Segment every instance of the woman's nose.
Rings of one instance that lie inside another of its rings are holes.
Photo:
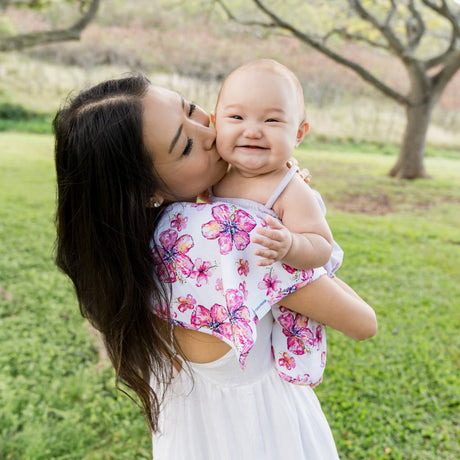
[[[205,126],[205,127],[209,127],[210,123],[210,118],[206,111],[205,111],[200,107],[196,106],[196,118],[197,122]]]
[[[211,127],[209,127],[209,123],[208,122],[208,126],[203,128],[204,143],[204,147],[206,150],[210,150],[214,148],[215,147],[216,133],[215,129]]]
[[[195,110],[196,110],[195,121],[199,125],[200,129],[199,130],[201,134],[203,141],[203,146],[205,150],[209,150],[213,149],[215,145],[216,133],[215,129],[212,127],[210,127],[210,118],[208,114],[204,110],[197,106]]]

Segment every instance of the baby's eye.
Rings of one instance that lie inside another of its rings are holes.
[[[189,113],[188,116],[191,117],[195,110],[196,109],[196,105],[194,103],[190,103],[189,109]]]
[[[266,122],[270,122],[270,123],[274,122],[278,122],[279,121],[278,119],[270,118],[266,120]]]
[[[242,120],[242,117],[239,115],[232,115],[228,118],[239,120]]]

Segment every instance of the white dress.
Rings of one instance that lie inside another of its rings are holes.
[[[294,270],[278,262],[269,267],[258,266],[250,240],[257,227],[263,224],[260,219],[238,205],[217,202],[210,204],[176,203],[167,207],[157,225],[152,248],[157,278],[171,287],[171,298],[168,304],[153,304],[153,311],[179,327],[200,331],[217,337],[229,345],[232,349],[217,361],[206,364],[191,364],[176,375],[162,404],[159,422],[160,432],[153,435],[153,460],[279,460],[292,459],[329,460],[338,458],[331,432],[314,392],[309,386],[292,384],[280,378],[276,370],[272,349],[273,316],[271,308],[289,294],[313,281],[326,271],[322,268],[304,271]]]
[[[331,432],[318,400],[312,388],[288,383],[279,377],[274,366],[274,359],[271,352],[271,336],[273,317],[269,312],[257,323],[257,339],[247,357],[245,370],[241,368],[233,349],[215,362],[204,364],[190,363],[190,371],[183,370],[176,375],[163,404],[159,422],[161,431],[153,436],[153,460],[274,460],[297,459],[325,460],[339,459]]]

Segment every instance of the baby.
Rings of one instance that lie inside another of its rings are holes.
[[[301,178],[296,167],[289,168],[286,164],[291,157],[294,149],[301,143],[309,127],[306,118],[302,88],[298,80],[290,70],[276,61],[265,59],[260,59],[241,66],[232,72],[223,83],[214,112],[211,119],[217,131],[216,145],[220,155],[231,165],[226,175],[212,190],[212,200],[234,202],[249,208],[265,221],[265,227],[257,231],[259,235],[251,240],[261,246],[254,252],[261,257],[259,264],[266,266],[281,260],[287,269],[291,267],[307,271],[323,266],[331,277],[341,264],[343,253],[333,240],[331,232],[324,216],[325,209],[321,199]],[[279,375],[287,381],[300,384],[317,385],[321,380],[325,365],[326,347],[325,326],[282,306],[276,306],[271,309],[275,319],[272,336],[272,346]]]

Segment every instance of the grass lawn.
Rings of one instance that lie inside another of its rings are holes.
[[[339,275],[357,290],[376,310],[379,321],[379,335],[366,342],[355,342],[332,330],[328,332],[329,355],[324,382],[317,391],[343,459],[397,459],[432,460],[460,458],[458,415],[459,410],[460,280],[458,265],[460,257],[460,158],[434,156],[427,159],[427,169],[433,176],[432,180],[399,182],[384,176],[395,160],[393,156],[377,153],[365,154],[360,147],[342,152],[319,146],[299,151],[299,162],[309,167],[313,174],[312,185],[321,191],[328,205],[328,219],[336,239],[345,250],[346,258]],[[128,398],[114,389],[112,370],[100,365],[97,349],[80,315],[70,284],[53,266],[55,188],[51,136],[6,132],[0,134],[0,406],[0,458],[9,460],[92,459],[147,459],[151,457],[150,441],[141,412]]]

